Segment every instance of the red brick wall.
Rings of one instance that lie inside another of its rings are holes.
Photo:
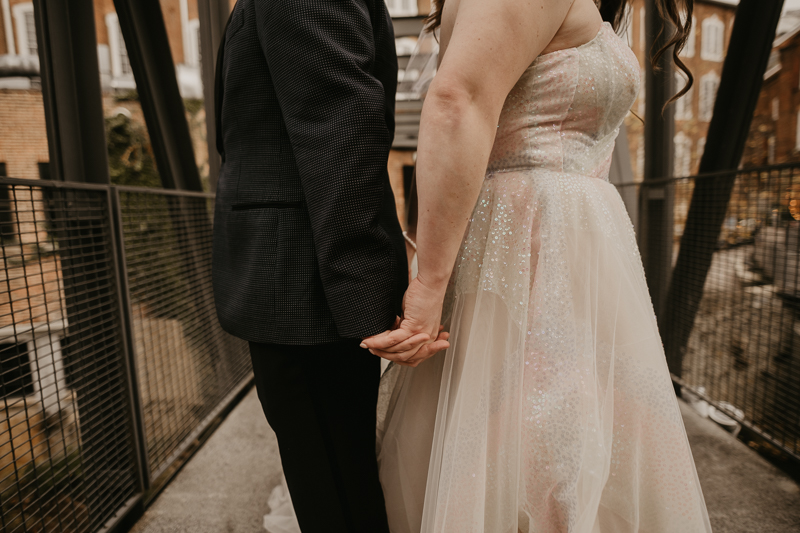
[[[776,139],[775,164],[800,161],[800,153],[795,149],[797,142],[797,115],[800,108],[800,33],[790,38],[779,46],[778,50],[781,66],[780,71],[765,81],[754,115],[742,162],[746,166],[760,166],[768,164],[768,144],[770,136]],[[776,122],[772,116],[772,100],[778,97],[779,105],[779,117]]]
[[[0,123],[2,127],[0,138],[0,162],[5,162],[8,175],[19,178],[34,179],[39,179],[37,163],[49,161],[49,157],[43,104],[41,91],[35,90],[0,90]]]

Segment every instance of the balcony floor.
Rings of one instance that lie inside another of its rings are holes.
[[[190,532],[194,533],[251,532],[263,531],[262,516],[269,511],[267,499],[273,487],[280,483],[281,471],[276,439],[265,419],[253,388],[217,430],[150,507],[131,533],[165,533]],[[715,533],[787,533],[800,531],[800,487],[789,477],[708,419],[703,419],[683,402],[681,407]]]

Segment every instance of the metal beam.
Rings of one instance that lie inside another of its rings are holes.
[[[666,52],[657,65],[646,59],[646,119],[644,129],[645,157],[644,182],[673,176],[674,107],[665,105],[674,94],[674,79],[671,54]],[[651,187],[644,185],[641,197],[641,223],[638,235],[647,282],[657,316],[661,314],[669,280],[672,250],[673,218],[672,188],[668,186]],[[669,41],[674,31],[670,23],[663,20],[654,0],[647,0],[646,5],[646,50],[652,55]]]
[[[784,0],[742,0],[738,6],[704,152],[700,165],[700,174],[732,170],[730,174],[700,179],[696,181],[678,256],[667,297],[662,329],[665,349],[672,374],[681,377],[683,358],[702,296],[705,282],[727,210],[735,179],[735,170],[739,166],[761,88]]]
[[[179,91],[174,63],[159,0],[114,0],[121,31],[124,38],[162,184],[165,188],[194,191],[203,190],[195,159],[193,147],[182,99]]]
[[[35,0],[35,16],[50,162],[50,172],[54,180],[106,184],[110,182],[98,61],[93,1],[89,0]]]
[[[223,37],[227,19],[231,10],[229,0],[198,0],[202,65],[202,78],[204,90],[204,103],[206,119],[206,130],[208,150],[209,178],[209,186],[210,192],[215,193],[221,161],[216,146],[216,121],[214,91],[215,81],[215,67],[218,48]]]

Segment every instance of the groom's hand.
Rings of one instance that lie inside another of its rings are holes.
[[[449,333],[443,331],[440,321],[445,288],[431,288],[417,277],[410,284],[403,301],[404,317],[396,323],[394,329],[366,339],[361,345],[375,355],[393,361],[397,364],[414,367],[436,353],[449,347]]]

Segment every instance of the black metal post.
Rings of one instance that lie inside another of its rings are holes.
[[[706,147],[700,165],[700,174],[736,169],[740,162],[754,112],[762,86],[763,79],[784,0],[742,0],[738,7],[707,138]],[[696,181],[677,260],[666,300],[662,328],[664,345],[671,372],[680,378],[682,371],[682,361],[703,293],[703,289],[728,206],[735,179],[735,171],[730,174],[701,179]]]
[[[660,316],[669,280],[672,253],[673,215],[672,189],[666,185],[648,185],[648,181],[673,176],[674,107],[664,107],[674,93],[673,72],[671,54],[666,52],[656,66],[649,59],[645,61],[646,118],[644,127],[645,157],[644,182],[641,192],[641,221],[639,235],[646,278],[657,316]],[[646,5],[646,39],[648,52],[651,56],[669,41],[675,29],[661,18],[655,0],[647,0]]]
[[[94,18],[93,0],[35,0],[35,16],[48,141],[49,146],[51,175],[54,180],[106,184],[110,181],[107,154]]]
[[[206,128],[208,151],[209,177],[209,192],[215,193],[221,163],[221,159],[216,148],[216,121],[214,93],[215,67],[218,48],[223,36],[226,22],[230,12],[230,5],[228,0],[198,0],[202,65],[201,63],[204,98],[204,104],[206,115]]]
[[[196,164],[193,147],[182,99],[179,91],[174,63],[159,0],[114,0],[122,34],[126,43],[128,53],[162,184],[166,188],[202,192],[202,184]]]

